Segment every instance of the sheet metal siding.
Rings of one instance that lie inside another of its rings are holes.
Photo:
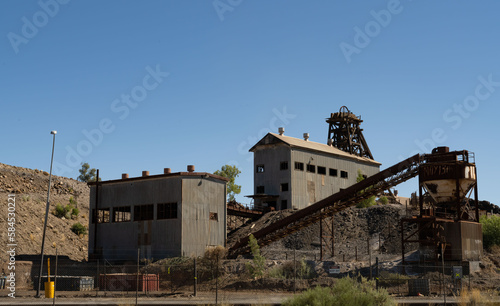
[[[479,258],[483,255],[482,232],[482,226],[480,223],[461,221],[457,222],[442,222],[445,232],[446,242],[450,244],[447,251],[449,255],[449,260],[462,261],[476,261],[481,259]]]
[[[292,193],[292,204],[294,208],[301,209],[310,205],[331,195],[356,183],[357,172],[359,168],[365,175],[370,176],[379,172],[380,170],[378,165],[369,164],[354,160],[325,154],[317,153],[305,150],[296,149],[291,151],[291,158],[292,170],[291,177],[293,182],[291,187]],[[300,162],[304,163],[304,171],[299,171],[294,169],[294,162]],[[315,173],[307,172],[307,164],[315,165]],[[318,174],[318,166],[326,167],[326,175]],[[329,168],[337,169],[337,177],[329,176]],[[348,178],[341,178],[341,171],[347,171]]]
[[[254,154],[254,194],[257,194],[256,186],[265,186],[265,194],[272,195],[279,195],[277,202],[278,209],[281,206],[281,200],[287,200],[288,206],[290,208],[292,184],[291,183],[291,171],[294,166],[291,157],[290,149],[287,145],[281,144],[276,145],[271,145],[264,147],[257,148]],[[289,192],[281,192],[281,183],[289,183]],[[256,169],[257,165],[265,165],[265,173],[256,173]],[[288,170],[280,170],[280,164],[285,161],[288,162]],[[255,204],[260,204],[259,200],[255,200]]]
[[[199,238],[194,241],[188,241],[194,237],[190,235],[181,236],[183,227],[193,227],[193,217],[188,215],[188,222],[182,222],[185,213],[189,214],[192,210],[184,209],[182,193],[184,192],[184,198],[191,203],[196,203],[200,206],[217,203],[218,210],[200,207],[199,211],[207,211],[206,220],[200,222],[213,227],[204,229],[202,233],[210,233],[208,243],[224,245],[226,232],[225,227],[226,214],[225,209],[225,183],[211,179],[203,179],[203,184],[197,185],[201,180],[201,178],[172,177],[130,182],[121,182],[99,186],[99,208],[108,208],[124,206],[131,206],[131,222],[98,223],[98,248],[103,248],[104,258],[113,259],[135,258],[137,254],[137,248],[141,248],[141,257],[158,258],[182,255],[183,243],[191,246],[190,252],[196,244],[204,239]],[[178,219],[157,220],[157,203],[174,203],[178,205]],[[154,220],[149,221],[134,221],[134,206],[143,204],[154,204]],[[213,225],[208,223],[208,211],[218,212],[219,226],[214,229]],[[94,225],[89,217],[89,253],[93,252]],[[92,210],[95,206],[95,186],[91,186],[89,206]],[[196,248],[196,255],[202,255],[206,244],[204,242],[202,247]],[[193,182],[183,188],[182,180]],[[202,249],[202,253],[198,253]]]
[[[225,245],[226,237],[226,203],[225,184],[211,179],[197,178],[184,178],[182,184],[183,196],[182,215],[183,213],[182,226],[182,242],[181,251],[183,256],[199,256],[203,255],[207,246]],[[217,221],[210,220],[210,213],[217,213]]]

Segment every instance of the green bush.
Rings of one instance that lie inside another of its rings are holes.
[[[338,279],[332,288],[327,288],[317,287],[309,290],[286,301],[283,305],[295,306],[304,305],[343,305],[396,305],[395,302],[384,289],[374,290],[375,285],[373,281],[367,281],[363,278],[361,278],[361,282],[358,282],[354,279],[347,277],[346,278]]]
[[[296,278],[301,279],[310,279],[316,276],[314,269],[306,262],[304,258],[302,260],[294,262],[294,261],[287,262],[281,266],[277,266],[268,271],[267,277],[271,278],[288,279],[294,279],[294,270],[296,273]]]
[[[246,263],[246,267],[252,278],[259,278],[263,276],[265,267],[265,258],[261,255],[260,250],[260,248],[257,241],[255,237],[251,234],[249,237],[249,244],[253,258],[252,262]]]
[[[61,218],[65,216],[66,212],[64,207],[59,203],[57,203],[55,209],[53,213],[56,217]]]
[[[380,203],[383,205],[389,204],[388,203],[389,201],[387,197],[385,196],[383,196],[379,198]]]
[[[73,227],[72,225],[71,229],[75,234],[80,235],[80,234],[85,235],[87,234],[87,228],[85,226],[78,222],[78,223],[73,224]]]
[[[70,196],[69,201],[70,204],[72,205],[76,205],[77,203],[73,196]]]
[[[485,249],[491,249],[495,245],[500,246],[500,216],[493,215],[489,217],[483,216],[480,219],[480,223],[482,224],[483,238],[483,245]]]
[[[71,217],[72,219],[76,219],[76,218],[79,214],[79,209],[77,208],[72,208],[71,213]]]

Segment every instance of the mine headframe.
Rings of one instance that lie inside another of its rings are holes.
[[[329,124],[328,137],[328,142],[339,149],[348,153],[362,157],[373,159],[373,156],[362,133],[363,130],[360,128],[361,118],[352,113],[346,106],[342,106],[338,113],[331,113],[331,116],[325,120]]]

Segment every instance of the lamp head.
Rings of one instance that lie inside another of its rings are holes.
[[[55,130],[53,130],[49,133],[55,135],[57,134],[57,131]]]

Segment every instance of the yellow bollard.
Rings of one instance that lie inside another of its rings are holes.
[[[48,281],[44,283],[45,285],[45,297],[48,298],[54,298],[54,282],[51,282],[50,279],[50,258],[47,259],[48,275]]]

